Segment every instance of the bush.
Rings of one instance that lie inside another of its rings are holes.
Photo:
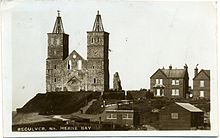
[[[125,99],[125,95],[124,92],[104,92],[103,95],[103,99],[111,99],[124,100]]]
[[[104,103],[102,101],[98,100],[99,101],[94,101],[90,107],[89,107],[85,113],[88,114],[99,114],[103,112],[105,108],[100,106]]]
[[[150,91],[146,92],[146,96],[145,94],[146,98],[147,99],[152,99],[154,96],[153,92],[148,92]]]

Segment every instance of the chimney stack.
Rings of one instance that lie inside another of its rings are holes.
[[[171,66],[170,64],[169,69],[172,70],[172,65]]]
[[[188,68],[187,64],[185,64],[184,69],[187,70],[188,70]]]
[[[197,69],[198,64],[197,64],[194,70],[194,78],[198,73],[198,67]]]

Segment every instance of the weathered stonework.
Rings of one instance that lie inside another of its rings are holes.
[[[118,73],[117,71],[114,75],[113,80],[113,90],[116,91],[121,91],[122,90],[121,81]]]
[[[109,33],[105,32],[102,25],[101,16],[97,13],[95,23],[92,31],[87,32],[87,60],[83,59],[75,50],[68,55],[69,52],[68,47],[68,35],[64,33],[61,17],[58,15],[54,28],[53,33],[48,33],[48,56],[46,66],[47,71],[46,76],[46,86],[47,92],[56,91],[107,91],[109,88],[109,61],[108,57],[109,41]]]

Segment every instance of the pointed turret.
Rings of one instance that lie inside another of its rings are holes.
[[[46,61],[46,71],[47,69],[46,76],[46,91],[48,92],[55,91],[63,89],[62,86],[62,79],[63,77],[61,73],[59,73],[62,69],[62,62],[68,57],[69,51],[69,35],[64,33],[64,30],[62,22],[60,15],[60,11],[58,9],[58,14],[52,33],[48,33],[48,53]]]
[[[58,15],[53,29],[53,33],[64,33],[64,30],[62,20],[60,15],[60,11],[58,10],[57,9]]]
[[[95,20],[93,28],[93,31],[99,32],[104,31],[103,24],[102,23],[101,14],[100,16],[99,11],[97,11],[96,19]]]
[[[90,76],[89,75],[88,84],[88,90],[91,91],[95,90],[96,91],[108,91],[109,89],[109,61],[108,57],[109,45],[109,33],[104,31],[101,16],[99,13],[99,11],[97,11],[97,13],[93,27],[92,31],[87,32],[87,62],[89,63],[87,66],[88,71]]]

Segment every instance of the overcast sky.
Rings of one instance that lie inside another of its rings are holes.
[[[26,102],[35,96],[38,92],[45,93],[45,79],[47,51],[47,33],[51,33],[54,25],[57,14],[57,9],[61,10],[61,15],[64,26],[65,33],[70,34],[69,47],[70,51],[75,50],[86,59],[87,48],[86,41],[87,36],[86,32],[92,30],[97,10],[99,10],[101,15],[105,31],[110,33],[109,40],[110,38],[109,46],[111,50],[109,55],[110,73],[110,84],[111,88],[113,75],[117,70],[121,79],[123,89],[127,90],[131,89],[150,88],[150,77],[158,68],[167,67],[172,63],[173,68],[183,68],[184,64],[188,64],[190,79],[190,85],[192,85],[194,67],[199,63],[199,68],[210,69],[212,74],[216,74],[216,14],[215,3],[209,2],[132,2],[104,0],[90,1],[66,1],[61,2],[57,1],[42,1],[10,2],[6,3],[5,12],[10,14],[10,30],[5,30],[10,32],[11,45],[12,49],[12,91],[13,99],[12,109],[14,110],[18,107],[22,107]],[[216,76],[210,76],[214,79]]]

